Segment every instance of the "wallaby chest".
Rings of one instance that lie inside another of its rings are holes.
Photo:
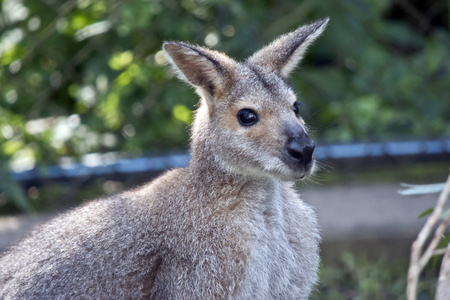
[[[249,195],[256,197],[249,200],[249,217],[247,223],[249,233],[247,242],[250,250],[248,254],[243,286],[237,298],[246,299],[250,298],[259,299],[267,297],[281,299],[298,299],[305,288],[303,282],[306,277],[313,278],[319,260],[318,251],[319,235],[314,213],[299,197],[288,183],[274,181]],[[311,257],[311,261],[306,261],[304,257]]]
[[[164,257],[156,285],[159,290],[156,294],[171,294],[190,298],[189,290],[194,286],[198,286],[196,290],[202,290],[201,294],[208,298],[267,299],[298,299],[308,287],[304,285],[305,278],[314,278],[319,261],[318,250],[319,236],[314,212],[301,200],[289,183],[271,181],[235,183],[210,190],[203,187],[199,190],[193,189],[187,193],[191,201],[175,204],[170,210],[156,215],[172,216],[184,210],[183,222],[170,229],[173,240],[167,241],[168,251]],[[175,278],[171,276],[173,272],[179,275]]]

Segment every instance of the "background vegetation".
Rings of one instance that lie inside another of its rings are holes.
[[[197,98],[189,88],[175,79],[161,52],[161,45],[164,40],[181,40],[207,45],[225,52],[238,59],[243,59],[278,35],[294,29],[299,25],[330,15],[331,21],[325,34],[311,50],[301,68],[292,79],[301,101],[306,104],[302,112],[316,132],[315,137],[331,141],[378,140],[397,138],[432,138],[450,134],[450,59],[449,13],[447,1],[393,1],[381,0],[325,1],[282,1],[148,0],[69,0],[65,1],[45,0],[33,1],[3,0],[0,18],[0,153],[3,163],[17,170],[43,164],[54,164],[63,156],[78,156],[92,152],[118,151],[139,155],[186,146],[188,134],[186,127],[190,122]]]
[[[25,195],[9,174],[9,170],[19,171],[57,163],[64,157],[71,162],[85,154],[96,152],[120,152],[132,157],[187,147],[188,128],[197,97],[189,87],[175,79],[160,48],[163,40],[184,40],[218,49],[242,60],[275,37],[310,21],[329,16],[331,21],[326,32],[312,48],[299,71],[293,76],[292,81],[303,103],[302,114],[313,129],[316,140],[337,142],[417,138],[424,139],[450,136],[450,55],[449,14],[448,1],[365,0],[319,1],[290,1],[142,0],[41,0],[35,1],[1,0],[0,28],[0,149],[0,207],[12,199],[21,210],[31,210]]]
[[[383,257],[377,260],[369,259],[363,254],[356,255],[346,252],[341,255],[341,262],[334,266],[323,268],[320,275],[321,282],[318,288],[311,296],[311,300],[356,300],[363,299],[406,300],[406,296],[405,292],[407,283],[406,275],[408,266],[407,262],[393,262]],[[417,299],[422,300],[428,300],[435,299],[435,293],[437,282],[438,267],[434,266],[427,269],[422,276],[417,291]]]

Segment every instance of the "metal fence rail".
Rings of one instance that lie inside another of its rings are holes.
[[[96,177],[112,175],[125,175],[135,173],[158,173],[168,169],[186,166],[189,161],[189,154],[185,153],[173,154],[159,156],[136,158],[122,158],[118,155],[113,153],[108,153],[104,154],[90,154],[83,157],[80,163],[63,162],[59,165],[33,169],[21,172],[13,172],[12,174],[15,180],[22,182],[45,180],[54,180],[78,177]],[[316,147],[315,155],[316,159],[324,161],[332,161],[362,159],[366,160],[377,159],[387,157],[392,158],[411,157],[415,157],[427,159],[434,158],[439,158],[450,159],[450,139],[441,139],[443,140],[419,141],[398,141],[379,143],[358,143],[325,145]]]
[[[381,143],[363,143],[341,144],[322,146],[317,147],[315,153],[317,159],[341,159],[364,158],[389,156],[393,157],[398,156],[405,156],[418,155],[423,156],[442,155],[446,155],[450,154],[450,139],[442,139],[444,140],[420,141],[396,141]]]

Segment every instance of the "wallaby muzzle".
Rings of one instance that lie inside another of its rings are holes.
[[[312,140],[304,133],[298,136],[289,138],[286,147],[286,153],[290,159],[299,163],[300,165],[305,167],[305,169],[309,168],[313,159],[313,154],[315,146]]]
[[[302,127],[298,124],[292,123],[284,123],[284,132],[287,136],[287,140],[285,148],[285,154],[289,161],[294,164],[298,167],[304,167],[306,172],[312,165],[314,148],[316,147]]]

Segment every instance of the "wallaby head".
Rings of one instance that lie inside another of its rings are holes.
[[[207,167],[213,165],[234,174],[256,177],[267,176],[290,180],[303,178],[311,173],[314,167],[314,143],[308,136],[305,123],[300,115],[299,108],[295,93],[286,81],[291,72],[295,69],[308,47],[324,30],[328,22],[328,18],[303,26],[292,32],[282,36],[254,54],[244,62],[238,62],[224,54],[213,50],[180,42],[166,42],[163,47],[166,55],[179,77],[193,86],[202,99],[193,125],[192,140],[192,164],[198,163]]]

